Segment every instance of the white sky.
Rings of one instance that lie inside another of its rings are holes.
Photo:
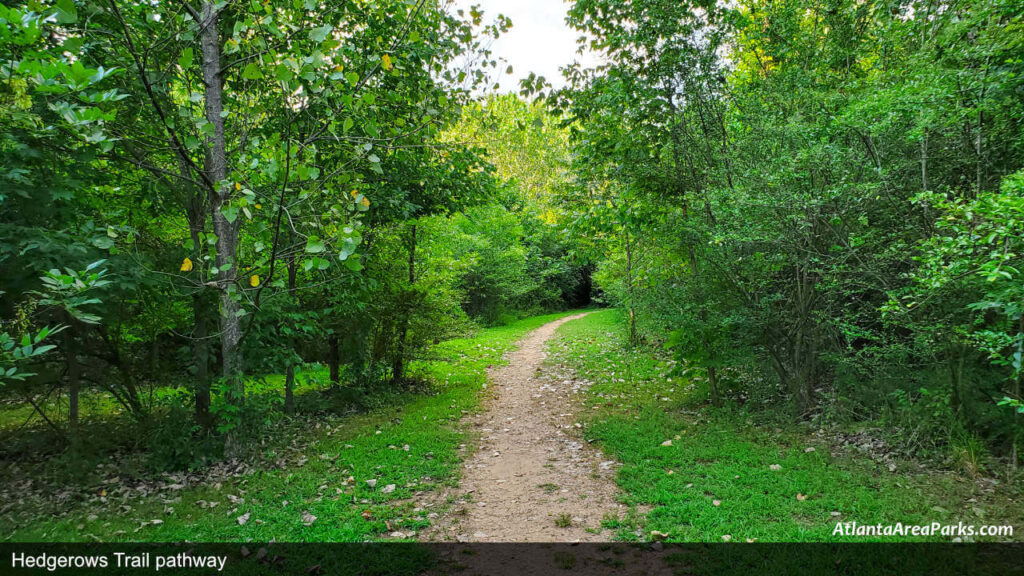
[[[562,0],[455,0],[456,7],[468,10],[471,5],[478,5],[484,13],[484,23],[491,23],[499,13],[511,18],[512,28],[492,45],[493,56],[503,58],[508,62],[501,67],[500,86],[499,93],[519,92],[519,80],[528,76],[532,72],[542,76],[557,88],[565,84],[559,69],[578,59],[576,39],[580,35],[564,22],[569,5]],[[581,60],[586,66],[596,65],[596,57],[587,53]],[[504,70],[509,63],[513,68],[513,76],[504,75]]]

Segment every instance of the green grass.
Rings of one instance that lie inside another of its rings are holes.
[[[393,397],[389,405],[365,414],[310,423],[305,434],[282,446],[267,446],[287,461],[285,466],[236,477],[220,486],[200,485],[129,501],[119,497],[116,484],[97,490],[72,504],[62,504],[42,518],[39,513],[53,504],[23,505],[0,517],[0,540],[17,541],[361,541],[377,539],[393,531],[414,532],[429,526],[428,511],[417,507],[422,494],[456,482],[466,437],[455,425],[460,418],[477,407],[488,366],[500,364],[503,353],[529,331],[565,314],[529,318],[508,326],[486,329],[470,338],[447,341],[432,348],[429,361],[413,363],[412,372],[433,382],[430,394],[406,394]],[[313,523],[302,521],[305,512],[317,517]],[[394,483],[394,491],[386,494],[381,488]],[[248,521],[241,526],[237,519],[247,513]],[[376,489],[366,485],[368,479],[376,479]],[[218,502],[214,508],[200,506],[204,502]]]
[[[124,416],[125,409],[108,391],[90,390],[81,396],[79,411],[82,420],[115,420]],[[6,402],[0,405],[0,433],[8,433],[28,423],[40,421],[31,405],[15,396],[5,398]],[[295,394],[299,395],[322,387],[329,379],[327,368],[319,365],[311,365],[298,368],[296,375]],[[189,392],[188,387],[181,383],[142,386],[139,391],[140,399],[144,405],[149,406],[156,404],[163,400]],[[280,393],[284,386],[284,374],[271,374],[266,376],[247,378],[246,389],[249,394]],[[66,411],[66,398],[61,398],[52,393],[40,402],[40,406],[47,414],[56,415],[59,420]]]
[[[616,478],[627,503],[649,512],[624,518],[606,518],[604,526],[617,529],[619,539],[648,540],[652,531],[667,533],[669,541],[722,541],[727,534],[734,541],[864,541],[870,538],[832,536],[837,521],[865,524],[928,524],[934,521],[975,525],[1008,524],[1024,527],[1024,509],[1012,500],[1020,495],[1011,489],[989,490],[990,486],[946,472],[924,471],[907,461],[895,473],[867,458],[841,454],[833,457],[825,441],[814,437],[805,425],[785,424],[736,407],[717,409],[704,405],[706,390],[697,382],[672,375],[670,359],[648,349],[627,350],[620,313],[606,309],[562,326],[551,346],[550,363],[564,363],[593,384],[589,391],[584,422],[586,436],[623,464]]]

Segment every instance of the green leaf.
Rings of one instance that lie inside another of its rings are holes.
[[[310,31],[309,36],[310,39],[315,42],[323,42],[331,32],[333,29],[333,27],[329,25],[326,26],[318,27]]]
[[[237,206],[231,204],[221,207],[221,212],[224,217],[229,223],[233,223],[237,218],[239,210]]]
[[[242,78],[249,80],[254,80],[263,79],[264,77],[263,71],[261,69],[256,63],[251,62],[247,64],[242,73]]]
[[[78,18],[77,11],[73,0],[58,0],[56,4],[56,12],[58,24],[68,24],[76,22]]]
[[[178,63],[181,68],[186,70],[192,66],[194,59],[194,52],[193,48],[189,47],[184,50],[182,54],[178,59]]]
[[[293,74],[291,70],[286,66],[280,63],[275,69],[275,75],[278,81],[286,83],[290,82],[293,78]]]
[[[321,253],[325,251],[325,245],[319,237],[314,236],[310,236],[307,240],[307,244],[305,249],[306,253],[317,254]]]

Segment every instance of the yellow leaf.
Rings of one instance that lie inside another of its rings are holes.
[[[393,66],[392,61],[389,55],[386,54],[381,57],[382,64],[385,70],[390,71]]]
[[[370,205],[370,201],[366,198],[364,197],[361,202],[360,202],[363,206],[368,208]]]
[[[193,271],[193,263],[190,259],[186,257],[183,261],[179,271],[185,272]]]
[[[252,287],[256,287],[260,285],[260,280],[258,275],[252,275],[249,282]]]
[[[358,191],[354,189],[350,193],[352,197],[355,198],[358,196]]]
[[[259,203],[256,203],[255,206],[256,209],[261,209],[262,207],[263,206]]]
[[[241,190],[241,184],[236,182],[235,185],[235,189],[237,190]]]

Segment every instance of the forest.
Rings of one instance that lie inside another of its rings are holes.
[[[911,519],[1008,525],[1024,519],[1020,489],[1024,423],[1024,15],[1020,0],[577,0],[567,3],[567,24],[600,64],[569,64],[558,81],[533,74],[514,87],[501,80],[513,70],[491,48],[516,22],[445,0],[17,0],[0,9],[0,541],[517,540],[492,528],[454,528],[443,495],[475,479],[463,464],[491,456],[474,418],[523,421],[504,400],[515,383],[576,386],[551,413],[582,437],[608,483],[595,485],[592,509],[553,508],[536,540],[587,538],[650,541],[832,541],[837,518],[872,523]],[[524,485],[544,498],[587,476]],[[485,526],[492,508],[475,509],[462,523]]]

